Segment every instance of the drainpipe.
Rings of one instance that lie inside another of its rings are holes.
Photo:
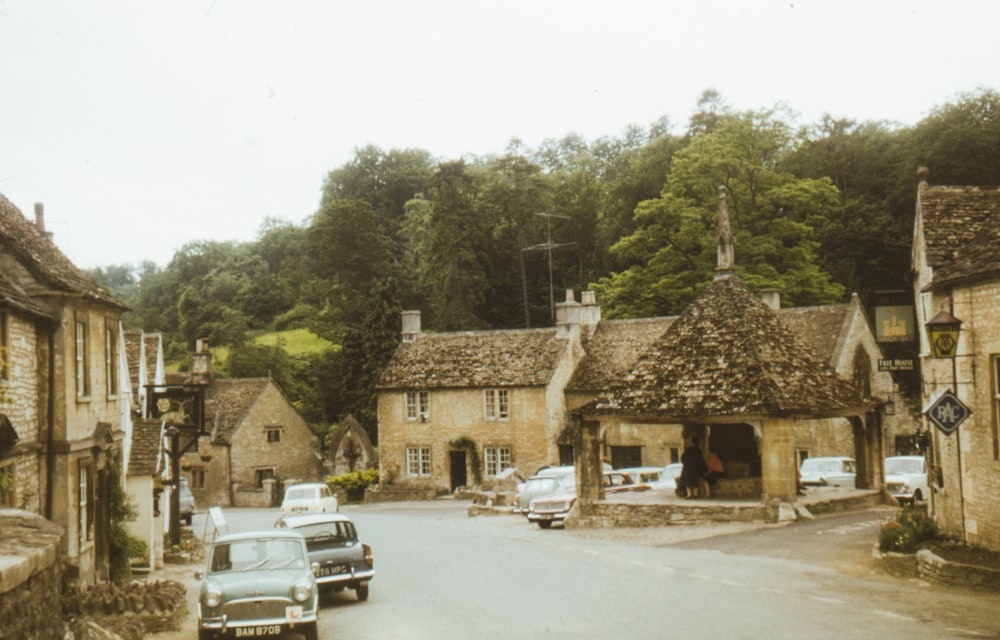
[[[47,339],[48,347],[47,400],[46,436],[45,505],[44,509],[46,520],[53,521],[53,505],[55,466],[54,435],[55,421],[54,412],[55,402],[54,398],[55,386],[54,382],[55,364],[55,342],[56,320],[49,328]]]

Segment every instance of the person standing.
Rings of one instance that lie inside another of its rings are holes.
[[[720,458],[714,451],[710,451],[705,459],[706,471],[702,480],[702,485],[705,497],[711,497],[711,490],[715,485],[720,477],[724,474],[724,467]]]
[[[700,449],[700,439],[696,436],[692,438],[690,446],[686,448],[681,457],[682,469],[680,477],[680,483],[685,492],[685,499],[691,499],[697,497],[701,481],[707,470],[705,460]]]

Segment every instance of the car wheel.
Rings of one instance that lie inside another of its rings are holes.
[[[355,590],[358,601],[366,601],[369,596],[369,585],[359,585]]]
[[[312,622],[301,629],[306,640],[318,640],[318,622]]]
[[[544,529],[548,529],[551,527],[552,523],[551,521],[547,521],[541,520],[536,523],[538,524],[540,528]]]

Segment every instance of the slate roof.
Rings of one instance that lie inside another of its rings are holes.
[[[567,344],[566,340],[556,338],[556,329],[530,329],[524,330],[486,331],[433,334],[418,334],[414,341],[401,343],[383,372],[377,388],[381,390],[406,389],[430,389],[543,386],[549,382]]]
[[[936,186],[923,188],[920,193],[921,216],[928,264],[934,268],[933,286],[976,277],[1000,275],[1000,187],[954,187]]]
[[[270,382],[270,378],[248,378],[244,379],[232,379],[214,380],[207,388],[205,398],[205,418],[206,428],[212,435],[212,442],[228,443],[232,435],[240,425],[255,402],[261,395]]]
[[[592,403],[583,409],[585,414],[616,415],[681,420],[717,417],[846,415],[866,407],[858,391],[809,349],[801,338],[737,278],[727,277],[714,280],[699,297],[638,360],[629,373],[611,387],[609,399]]]
[[[625,376],[636,362],[641,354],[648,349],[655,340],[664,334],[677,316],[652,318],[619,320],[601,320],[592,336],[584,340],[583,345],[586,354],[579,363],[567,387],[568,391],[600,393]]]
[[[0,244],[27,269],[37,281],[34,287],[39,290],[25,290],[29,296],[45,295],[53,292],[76,295],[120,309],[127,309],[126,305],[111,295],[68,259],[46,234],[40,231],[33,222],[29,221],[7,198],[0,194]]]
[[[128,475],[133,476],[145,476],[154,475],[159,471],[158,467],[160,448],[160,435],[161,425],[158,421],[146,420],[136,420],[133,426]]]

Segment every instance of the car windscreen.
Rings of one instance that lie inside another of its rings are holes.
[[[922,459],[894,459],[890,458],[885,460],[885,474],[919,474],[924,472]]]
[[[213,546],[209,563],[209,571],[213,573],[231,571],[266,570],[290,568],[302,568],[307,565],[302,552],[301,542],[287,539],[250,539],[217,544]]]
[[[540,478],[529,478],[525,484],[525,490],[533,492],[536,491],[549,491],[553,490],[558,486],[559,478],[555,477],[542,477]]]
[[[803,473],[830,472],[839,472],[844,470],[842,461],[838,460],[824,460],[812,459],[803,462],[801,470]]]
[[[316,498],[316,490],[312,488],[291,488],[286,491],[284,498],[286,500],[312,500]]]
[[[306,539],[307,546],[311,548],[322,546],[337,546],[355,542],[357,538],[356,530],[352,522],[344,521],[337,521],[335,522],[326,522],[295,527],[294,531],[302,534]]]

